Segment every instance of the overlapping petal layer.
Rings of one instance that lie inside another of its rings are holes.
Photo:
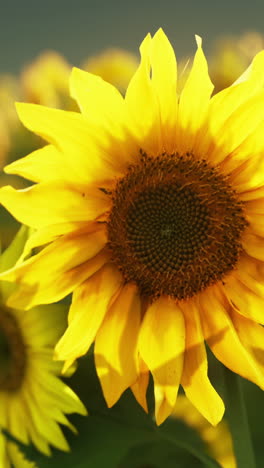
[[[8,206],[14,217],[24,224],[37,229],[56,224],[71,222],[91,221],[107,211],[110,205],[109,200],[104,193],[97,189],[83,185],[79,186],[68,184],[63,181],[57,181],[46,182],[18,191],[9,186],[3,187],[1,195],[1,201],[4,206]]]
[[[208,367],[206,351],[204,341],[204,337],[201,325],[197,304],[190,304],[184,309],[184,313],[186,325],[186,331],[185,352],[183,373],[181,383],[188,398],[200,412],[211,424],[216,425],[222,418],[224,411],[224,405],[221,399],[211,384],[208,377]]]
[[[184,358],[185,340],[185,326],[182,312],[172,300],[167,298],[160,298],[147,309],[141,328],[139,338],[139,351],[144,361],[152,373],[154,380],[154,388],[156,404],[156,420],[158,424],[162,423],[172,411],[175,405],[178,389],[181,379]]]
[[[128,284],[122,288],[120,293],[109,309],[97,334],[95,344],[95,359],[97,371],[108,406],[111,407],[119,398],[125,390],[135,383],[137,379],[137,342],[140,325],[140,298],[137,289],[134,285]]]
[[[21,308],[30,308],[37,304],[43,304],[55,302],[61,299],[71,292],[77,286],[98,270],[105,262],[108,256],[103,252],[99,253],[105,245],[106,239],[104,230],[87,229],[71,233],[59,238],[35,256],[30,258],[17,267],[11,269],[1,275],[1,279],[17,282],[19,286],[9,301],[10,306]],[[37,280],[42,274],[42,281]]]

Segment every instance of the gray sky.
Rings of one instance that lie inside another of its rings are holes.
[[[110,46],[120,46],[136,52],[141,41],[147,32],[155,32],[161,25],[169,37],[179,55],[187,54],[194,51],[194,34],[197,33],[203,37],[205,49],[209,49],[212,40],[222,34],[237,34],[253,29],[264,33],[263,19],[264,15],[264,4],[263,0],[250,1],[246,0],[199,0],[136,0],[129,2],[125,0],[18,0],[0,0],[0,72],[18,72],[24,63],[30,62],[42,51],[46,49],[54,49],[63,54],[73,64],[78,65],[81,60],[87,56]]]

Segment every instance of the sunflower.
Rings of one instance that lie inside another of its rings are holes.
[[[56,356],[68,365],[87,352],[93,342],[97,371],[107,404],[111,407],[129,386],[139,402],[146,410],[146,391],[150,371],[154,381],[156,422],[160,425],[174,409],[180,383],[193,405],[215,426],[223,416],[224,404],[209,380],[205,339],[218,360],[233,371],[264,388],[262,357],[264,331],[259,323],[263,322],[263,249],[263,176],[259,168],[263,151],[264,109],[263,73],[264,53],[256,56],[250,68],[240,81],[211,98],[213,88],[199,37],[193,64],[181,95],[177,95],[176,61],[173,49],[163,31],[159,30],[153,38],[148,34],[141,45],[141,62],[130,82],[124,98],[113,86],[98,77],[74,68],[70,80],[71,94],[79,104],[82,113],[73,113],[27,104],[18,104],[19,117],[29,129],[47,139],[49,145],[6,167],[6,172],[23,176],[37,184],[18,192],[11,187],[2,187],[0,201],[21,222],[35,229],[18,264],[3,274],[2,279],[17,283],[18,287],[9,301],[9,305],[29,309],[35,305],[55,302],[73,292],[66,331],[56,347]],[[43,249],[30,258],[25,258],[33,247],[42,245]]]
[[[0,282],[1,303],[0,308],[0,364],[1,368],[0,383],[0,427],[6,430],[14,437],[25,444],[33,442],[39,450],[47,455],[51,455],[49,444],[66,451],[70,448],[58,424],[61,423],[75,430],[64,414],[76,412],[86,414],[84,406],[72,390],[58,378],[63,364],[53,360],[53,349],[54,345],[63,332],[65,321],[65,310],[61,305],[41,306],[25,311],[17,310],[6,306],[6,300],[15,286],[4,282]],[[13,242],[0,258],[1,269],[11,266],[15,258],[19,257],[26,235],[26,230],[22,228]],[[6,447],[6,456],[14,457],[19,456],[11,443],[4,442],[0,443]]]

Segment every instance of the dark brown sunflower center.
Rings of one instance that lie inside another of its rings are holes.
[[[25,343],[15,317],[6,309],[1,307],[0,312],[0,390],[10,391],[10,392],[18,390],[22,383],[25,373],[27,360]]]
[[[151,158],[142,153],[140,161],[129,168],[127,175],[118,181],[115,191],[112,195],[113,204],[108,221],[108,237],[113,262],[117,264],[126,281],[131,281],[137,284],[142,295],[153,298],[163,295],[172,296],[180,300],[189,298],[221,279],[235,267],[242,249],[240,239],[247,223],[243,215],[242,206],[225,177],[215,168],[211,166],[204,160],[195,160],[192,155],[164,154],[156,158]]]

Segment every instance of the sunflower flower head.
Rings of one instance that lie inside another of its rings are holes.
[[[213,89],[199,36],[193,64],[181,93],[177,93],[177,69],[175,53],[161,28],[153,37],[148,34],[140,46],[141,62],[130,81],[124,98],[114,87],[97,76],[74,68],[70,80],[71,95],[78,103],[81,113],[66,112],[28,104],[18,104],[19,117],[29,129],[47,139],[49,145],[6,167],[6,172],[23,176],[37,184],[19,192],[10,187],[2,187],[0,201],[18,220],[36,229],[25,245],[24,256],[16,266],[3,273],[2,278],[18,285],[7,304],[28,309],[36,305],[52,303],[73,292],[66,331],[56,347],[56,358],[66,360],[65,369],[78,357],[84,355],[94,341],[96,368],[107,404],[111,407],[129,386],[139,403],[147,410],[146,392],[150,372],[154,381],[156,422],[160,425],[174,409],[180,384],[192,403],[211,424],[218,424],[224,412],[224,404],[209,380],[205,340],[219,361],[234,371],[264,388],[263,363],[259,349],[263,350],[263,275],[263,173],[260,168],[263,145],[264,94],[263,87],[263,53],[258,54],[239,83],[211,97]],[[45,246],[35,256],[25,259],[34,246]]]
[[[6,305],[9,295],[14,291],[15,285],[0,281],[1,298],[0,311],[0,365],[1,369],[0,378],[0,428],[6,430],[15,438],[25,444],[32,442],[43,453],[50,455],[50,444],[62,450],[69,450],[68,444],[59,426],[60,422],[74,431],[76,430],[64,415],[75,412],[86,415],[86,410],[74,392],[58,378],[63,364],[53,360],[53,347],[65,328],[65,309],[59,305],[36,307],[30,310],[24,311],[11,308]],[[22,252],[25,241],[28,235],[26,228],[22,228],[17,235],[13,242],[0,257],[1,270],[11,266],[18,258]],[[4,435],[0,433],[1,444],[4,449],[0,451],[6,461],[1,464],[4,468],[11,466],[11,462],[16,466],[29,467],[34,465],[22,462],[23,458],[15,444],[6,440]]]

